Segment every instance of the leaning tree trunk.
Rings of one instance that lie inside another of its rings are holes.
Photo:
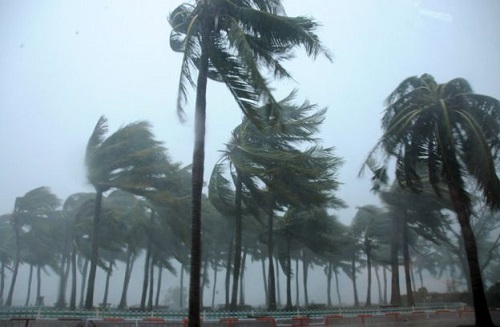
[[[192,173],[192,211],[191,234],[190,279],[189,298],[188,327],[200,327],[201,323],[200,318],[200,285],[201,263],[201,253],[202,249],[201,240],[201,203],[203,183],[204,163],[205,154],[204,151],[205,146],[206,112],[206,95],[208,75],[208,68],[209,60],[208,53],[210,38],[208,34],[209,28],[202,28],[201,53],[198,64],[199,74],[198,73],[197,84],[195,118],[195,137],[193,154]]]
[[[108,270],[106,273],[106,278],[104,292],[102,303],[105,309],[107,307],[109,290],[109,285],[110,279],[112,272],[112,262],[110,261],[109,263]]]
[[[402,236],[402,245],[404,265],[405,277],[405,281],[407,293],[407,306],[414,306],[415,304],[412,287],[411,280],[410,264],[409,247],[409,240],[407,220],[407,213],[406,210],[402,227],[403,231]]]
[[[154,254],[152,254],[150,262],[150,266],[149,271],[150,275],[149,280],[149,284],[148,303],[147,308],[150,313],[153,309],[153,304],[154,284],[154,263],[156,258],[155,258]]]
[[[76,308],[76,303],[77,281],[77,277],[76,256],[76,249],[73,248],[71,254],[71,271],[72,275],[71,288],[70,301],[69,306],[70,310],[75,310]]]
[[[15,234],[16,250],[15,260],[13,269],[11,282],[7,299],[6,298],[5,306],[11,306],[12,304],[12,300],[15,286],[19,268],[20,260],[20,239],[19,230],[16,225],[15,227],[14,225]]]
[[[241,263],[242,239],[242,210],[241,212],[242,183],[239,171],[237,169],[236,173],[237,177],[236,181],[235,202],[235,229],[234,236],[235,234],[234,253],[233,279],[230,311],[237,311],[238,290],[240,269]]]
[[[162,280],[162,274],[163,270],[161,265],[159,263],[158,268],[158,277],[156,293],[155,300],[155,305],[154,303],[155,308],[157,308],[159,307],[160,297],[161,288]]]
[[[132,253],[129,251],[127,255],[127,259],[126,263],[125,272],[122,291],[120,301],[118,307],[118,309],[125,309],[127,306],[127,297],[129,284],[132,271],[135,261],[136,256]]]
[[[227,260],[225,278],[225,307],[228,308],[230,303],[230,289],[232,261],[234,246],[233,247],[234,239],[234,233],[232,233],[228,244],[229,245],[227,255]]]
[[[213,268],[214,272],[214,278],[212,292],[211,308],[214,309],[215,307],[215,298],[217,282],[218,268],[218,260],[216,260]]]
[[[241,266],[240,281],[240,289],[239,304],[240,306],[244,306],[245,305],[245,301],[244,282],[244,277],[246,261],[247,253],[247,249],[243,250]]]
[[[303,273],[303,279],[304,297],[305,307],[307,308],[309,304],[308,295],[308,289],[307,285],[308,277],[308,269],[309,263],[306,252],[302,250]]]
[[[452,204],[457,216],[461,229],[467,256],[474,305],[476,324],[476,326],[494,326],[491,318],[490,313],[486,299],[477,251],[477,247],[474,233],[470,224],[470,209],[467,203],[469,203],[468,199],[464,199],[456,189],[451,182],[448,182],[448,188]]]
[[[144,265],[144,271],[142,288],[140,306],[140,310],[144,311],[146,308],[146,302],[147,294],[149,279],[149,272],[151,257],[151,250],[149,244],[146,253],[146,255]]]
[[[387,270],[384,264],[383,267],[383,293],[384,291],[383,300],[383,304],[387,304]]]
[[[31,293],[32,280],[33,274],[33,266],[34,265],[30,264],[29,274],[28,283],[27,295],[25,303],[25,306],[28,306],[29,304],[30,297]]]
[[[326,274],[327,280],[327,304],[329,307],[332,306],[331,292],[332,272],[332,264],[333,263],[329,262],[327,264],[327,270]]]
[[[101,210],[103,193],[101,190],[97,190],[96,194],[94,215],[92,227],[91,248],[91,252],[90,269],[88,277],[87,291],[86,295],[85,304],[85,309],[90,311],[93,307],[95,280],[97,268],[97,264],[99,257],[98,251],[99,243],[99,235]]]
[[[359,302],[358,295],[356,280],[356,265],[355,256],[353,253],[351,261],[351,276],[353,288],[354,298],[354,305],[355,307],[359,306]]]
[[[292,309],[293,305],[292,306],[291,285],[292,272],[291,267],[291,249],[290,251],[291,244],[290,235],[287,231],[285,235],[286,241],[286,258],[288,270],[286,273],[286,302],[285,309],[288,310]]]
[[[342,304],[340,292],[339,286],[338,273],[337,269],[334,269],[335,281],[336,285],[336,289],[338,300],[339,307],[340,306],[342,306]]]
[[[41,295],[41,283],[42,285],[41,278],[41,266],[38,266],[37,269],[37,279],[36,298],[36,306],[42,306],[43,304],[42,298]]]
[[[84,264],[82,268],[82,277],[80,291],[80,300],[79,307],[84,307],[84,297],[85,293],[84,291],[86,287],[87,273],[88,269],[89,261],[88,259],[85,259]]]
[[[371,290],[372,286],[371,257],[371,250],[369,244],[365,249],[367,260],[367,269],[368,277],[367,296],[365,306],[371,306]]]
[[[269,263],[268,272],[268,310],[275,311],[277,307],[276,304],[276,296],[275,275],[273,261],[273,250],[274,246],[273,235],[274,231],[273,230],[273,212],[271,209],[268,214],[268,241],[267,245],[268,249],[268,265]]]
[[[265,297],[266,307],[268,304],[268,290],[267,279],[265,263],[265,258],[262,258],[261,263],[262,274],[263,280],[264,293]]]
[[[279,261],[277,257],[275,257],[275,261],[276,271],[275,269],[276,275],[276,286],[277,302],[277,306],[281,306],[281,293],[280,284],[279,271],[280,273],[279,265]]]
[[[392,223],[391,246],[391,299],[390,303],[393,305],[401,305],[401,298],[399,282],[399,275],[398,252],[398,247],[399,243],[398,239],[399,233],[399,229],[398,227],[399,223],[397,217],[394,215],[392,218]]]
[[[375,264],[374,269],[377,282],[378,292],[378,305],[383,304],[382,292],[381,285],[380,277],[379,272],[379,266]]]
[[[183,265],[182,263],[181,268],[180,285],[179,304],[179,308],[184,308],[184,263]]]

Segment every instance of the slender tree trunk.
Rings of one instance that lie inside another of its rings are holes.
[[[135,255],[129,251],[127,255],[126,265],[122,291],[120,301],[118,307],[118,309],[123,309],[127,308],[127,297],[129,284],[132,271],[135,260]]]
[[[367,271],[368,277],[367,296],[365,306],[371,306],[371,290],[372,286],[371,257],[371,250],[368,245],[365,249],[366,254],[367,258]]]
[[[225,279],[225,304],[226,308],[229,308],[230,300],[231,272],[232,264],[232,260],[234,248],[234,228],[229,242],[229,246],[227,254],[227,261]]]
[[[467,204],[469,203],[468,199],[462,199],[457,191],[451,182],[448,182],[448,188],[451,200],[461,228],[464,244],[467,256],[468,265],[472,290],[476,322],[476,326],[486,326],[484,327],[494,326],[490,314],[484,290],[484,286],[479,262],[475,237],[474,233],[470,224],[470,210]]]
[[[12,300],[15,286],[19,268],[20,260],[20,239],[19,230],[16,225],[16,223],[15,222],[14,229],[15,233],[16,251],[15,260],[13,269],[11,282],[7,299],[6,298],[5,306],[11,306],[12,304]]]
[[[156,293],[155,300],[155,305],[154,303],[155,308],[158,308],[159,306],[160,297],[162,280],[162,274],[163,270],[161,265],[158,265],[158,277]]]
[[[77,276],[76,255],[76,249],[73,247],[71,254],[71,276],[72,274],[71,288],[70,301],[69,306],[70,310],[75,310],[76,308],[77,287]]]
[[[193,154],[192,175],[192,217],[191,232],[190,281],[189,298],[188,327],[200,327],[200,283],[202,246],[201,241],[201,203],[203,183],[204,164],[205,152],[204,154],[205,142],[206,106],[206,96],[208,73],[208,66],[209,60],[207,52],[210,46],[209,33],[209,27],[202,28],[201,53],[198,66],[199,72],[197,83],[195,119],[195,137]]]
[[[377,282],[378,290],[378,305],[383,304],[382,292],[381,285],[380,277],[379,272],[379,266],[375,264],[374,269]]]
[[[29,273],[28,284],[27,295],[25,303],[25,306],[28,306],[29,304],[30,297],[31,293],[32,280],[33,274],[33,266],[34,265],[30,264]]]
[[[214,309],[215,307],[215,298],[217,282],[218,268],[218,261],[216,261],[213,268],[214,270],[214,279],[213,284],[212,295],[211,308]]]
[[[273,261],[273,250],[274,246],[273,235],[274,234],[273,225],[274,215],[271,209],[268,214],[268,241],[267,245],[268,249],[268,275],[269,280],[268,285],[268,310],[275,311],[277,307],[276,304],[276,294],[275,277]]]
[[[276,287],[277,301],[277,305],[280,306],[281,306],[281,299],[280,280],[280,275],[279,262],[277,257],[274,258],[275,262],[276,270],[275,269],[276,275]]]
[[[79,307],[84,307],[84,299],[85,293],[84,291],[86,287],[87,273],[88,269],[89,261],[88,259],[85,259],[84,264],[82,268],[82,277],[80,291],[80,300]]]
[[[402,227],[403,231],[402,235],[403,239],[403,258],[404,262],[405,280],[407,295],[407,306],[414,306],[415,304],[412,287],[411,280],[410,267],[409,244],[408,234],[407,215],[406,210]]]
[[[42,285],[41,278],[41,266],[37,266],[37,279],[36,298],[36,306],[42,306],[43,304],[43,302],[41,296],[41,283]]]
[[[4,260],[1,260],[0,267],[0,306],[3,306],[3,300],[5,285],[5,265]]]
[[[337,295],[338,299],[338,302],[339,306],[342,306],[341,296],[340,293],[339,284],[338,273],[337,269],[334,269],[335,278],[336,288]]]
[[[149,280],[148,301],[147,309],[150,313],[153,309],[153,305],[154,285],[154,267],[155,257],[153,253],[151,256],[149,271],[150,275]]]
[[[421,270],[419,267],[418,272],[420,283],[420,287],[423,288],[424,288],[423,279],[422,268]]]
[[[286,302],[285,309],[288,310],[292,309],[293,305],[292,306],[291,285],[292,272],[291,265],[291,253],[290,246],[291,248],[290,242],[291,244],[290,236],[288,232],[286,232],[286,252],[287,258],[286,256],[288,270],[286,273]]]
[[[327,304],[330,308],[332,306],[331,291],[332,273],[332,264],[333,263],[329,262],[327,264],[327,274],[326,272],[327,280]]]
[[[295,263],[295,279],[296,297],[296,307],[299,307],[300,305],[299,299],[300,297],[299,277],[299,258],[296,258]]]
[[[302,253],[303,271],[303,278],[304,298],[305,305],[306,309],[309,305],[308,294],[307,279],[308,281],[308,270],[309,262],[307,256],[307,255],[303,249]]]
[[[239,171],[236,171],[237,177],[236,181],[235,202],[235,206],[236,210],[235,215],[235,229],[234,236],[235,234],[234,255],[233,278],[232,289],[231,304],[230,309],[235,312],[237,309],[238,290],[241,261],[242,237],[242,220],[241,205],[242,183]]]
[[[412,284],[412,288],[413,292],[419,291],[418,290],[416,286],[416,281],[413,267],[412,266],[411,261],[410,264],[410,275]]]
[[[352,255],[351,264],[351,278],[353,286],[354,300],[354,306],[357,307],[359,306],[359,301],[357,288],[356,279],[356,267],[355,254]]]
[[[265,263],[265,258],[262,258],[261,263],[262,274],[263,278],[263,282],[265,298],[266,306],[268,305],[268,290],[267,279]]]
[[[64,308],[66,305],[66,289],[68,277],[69,277],[70,261],[69,253],[65,250],[65,253],[61,262],[60,275],[58,289],[58,295],[56,303],[56,307],[60,308]]]
[[[240,306],[244,306],[245,304],[245,300],[244,283],[244,279],[245,267],[247,254],[247,250],[246,248],[243,252],[241,265],[240,282],[240,291],[239,302]]]
[[[146,309],[146,304],[147,294],[149,282],[149,272],[151,257],[151,253],[150,246],[148,246],[148,248],[146,252],[146,255],[144,265],[144,269],[143,282],[142,289],[140,306],[140,310],[143,311]]]
[[[206,284],[208,281],[208,264],[209,266],[208,258],[206,258],[203,262],[203,270],[201,278],[200,297],[200,308],[204,309],[204,294],[206,286]]]
[[[399,282],[399,273],[398,252],[399,240],[398,242],[399,233],[399,229],[398,224],[399,226],[398,218],[394,215],[392,218],[392,223],[391,246],[391,305],[401,305],[401,298]]]
[[[384,291],[383,298],[383,303],[386,304],[387,304],[387,270],[384,264],[383,266],[383,293]]]
[[[180,285],[180,293],[179,304],[179,308],[184,308],[184,295],[184,265],[182,265],[181,268]]]
[[[95,280],[97,268],[97,264],[99,257],[98,251],[99,243],[99,234],[101,214],[102,199],[103,195],[102,191],[97,190],[96,194],[94,215],[92,227],[91,244],[91,255],[89,276],[88,277],[87,290],[85,302],[85,309],[89,310],[93,308],[94,290],[95,284]]]
[[[108,270],[106,272],[106,278],[104,292],[102,303],[103,306],[106,307],[108,302],[109,286],[110,279],[112,272],[112,262],[110,261],[108,266]]]

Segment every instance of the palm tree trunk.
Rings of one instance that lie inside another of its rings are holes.
[[[378,290],[378,305],[383,304],[382,292],[381,285],[380,277],[379,272],[379,266],[375,264],[374,269],[377,282]]]
[[[398,249],[399,241],[398,243],[399,229],[399,223],[397,217],[394,215],[392,218],[392,223],[391,246],[391,305],[401,305],[401,298],[399,282],[399,274],[398,253]]]
[[[241,267],[240,282],[240,289],[239,304],[240,306],[244,306],[245,304],[245,300],[244,283],[244,279],[245,267],[247,254],[247,250],[246,248],[243,252],[242,259]]]
[[[85,293],[84,291],[86,286],[87,274],[88,267],[89,261],[88,259],[85,259],[84,264],[82,270],[82,277],[80,291],[80,300],[79,307],[83,307],[84,305],[84,297]]]
[[[234,233],[232,233],[228,244],[227,261],[225,279],[225,304],[226,308],[228,308],[230,303],[230,289],[231,275],[232,261],[234,246],[233,247],[234,239]]]
[[[153,253],[151,256],[149,271],[150,275],[149,279],[149,283],[148,302],[147,308],[150,313],[153,309],[153,304],[154,284],[154,267],[155,257]]]
[[[420,283],[420,287],[423,288],[424,288],[423,279],[422,269],[420,268],[419,267],[418,272]]]
[[[203,271],[201,277],[200,296],[200,308],[204,308],[204,301],[203,303],[204,297],[204,293],[207,281],[208,281],[208,266],[209,262],[207,257],[202,263],[203,263]]]
[[[327,279],[327,304],[330,308],[332,306],[331,293],[332,272],[332,264],[333,263],[329,262],[327,264],[327,271],[326,275]]]
[[[124,278],[122,291],[120,301],[118,305],[118,309],[125,309],[127,306],[127,299],[128,287],[133,266],[134,262],[135,261],[131,258],[134,256],[131,251],[128,251],[125,270],[125,274]]]
[[[146,305],[147,293],[149,282],[149,270],[151,258],[151,251],[149,245],[148,248],[146,252],[146,255],[144,264],[144,268],[143,281],[141,297],[140,308],[143,312],[146,308]]]
[[[336,285],[336,289],[338,300],[339,307],[340,306],[342,306],[342,304],[340,292],[339,286],[338,273],[337,269],[334,269],[335,281]]]
[[[367,292],[367,296],[365,306],[371,306],[371,294],[372,282],[371,263],[371,250],[368,245],[365,250],[367,258],[367,269],[368,279]]]
[[[214,309],[215,307],[215,298],[217,282],[218,268],[218,259],[215,263],[214,268],[213,266],[214,272],[214,279],[213,284],[212,295],[211,308]]]
[[[355,307],[359,306],[359,302],[358,295],[356,280],[356,258],[354,254],[352,255],[351,264],[351,278],[353,287],[354,299],[354,305]]]
[[[71,265],[72,279],[71,288],[70,301],[69,306],[70,310],[75,310],[76,308],[77,285],[77,277],[76,256],[76,249],[74,248],[72,249],[71,258]]]
[[[409,242],[408,237],[407,211],[405,211],[404,219],[402,227],[403,231],[402,235],[404,268],[405,274],[405,280],[407,295],[407,306],[414,306],[415,304],[412,288],[410,270]]]
[[[273,236],[274,231],[273,228],[273,212],[271,209],[268,214],[268,241],[267,245],[268,249],[268,275],[269,280],[268,287],[268,310],[275,311],[277,307],[276,304],[276,293],[274,269],[273,261],[273,247],[274,249]]]
[[[1,260],[0,267],[0,306],[3,306],[3,299],[5,284],[5,265],[4,260]]]
[[[158,265],[158,277],[156,293],[155,300],[155,305],[154,303],[155,308],[157,308],[159,307],[160,295],[162,280],[162,274],[163,270],[161,265]]]
[[[305,305],[306,309],[309,305],[308,296],[308,289],[307,285],[308,275],[308,269],[309,263],[306,252],[302,250],[303,273],[303,278],[304,298]]]
[[[70,257],[66,251],[62,258],[61,263],[58,290],[58,295],[57,299],[56,304],[55,306],[59,308],[64,308],[66,305],[66,287],[69,274],[70,261]]]
[[[85,309],[90,310],[93,308],[94,290],[96,273],[97,269],[97,264],[99,257],[98,251],[99,243],[99,237],[100,219],[103,193],[99,190],[97,190],[95,202],[95,209],[94,213],[92,234],[91,241],[91,252],[90,269],[88,279],[87,290],[85,302]]]
[[[290,245],[291,241],[290,239],[290,235],[287,231],[285,235],[286,239],[286,253],[287,257],[286,258],[288,270],[286,274],[286,301],[285,310],[289,310],[293,307],[292,303],[291,288],[291,279],[292,275],[291,270],[291,256]]]
[[[202,28],[201,53],[199,63],[199,71],[197,83],[195,118],[195,137],[193,154],[192,173],[192,213],[191,232],[190,281],[189,298],[188,327],[200,327],[201,323],[200,318],[200,285],[201,263],[201,253],[202,249],[201,240],[201,203],[203,183],[205,153],[204,152],[205,145],[206,113],[206,95],[208,75],[208,64],[209,60],[208,56],[209,42],[208,28]]]
[[[384,264],[383,267],[383,293],[384,291],[383,298],[383,304],[387,304],[387,270]]]
[[[42,306],[43,304],[43,302],[41,296],[41,266],[37,266],[37,280],[36,299],[36,306]]]
[[[6,298],[5,306],[11,306],[12,304],[12,300],[15,286],[19,268],[20,260],[20,239],[19,230],[15,223],[14,228],[15,232],[16,252],[14,265],[13,269],[11,282],[7,299]]]
[[[180,285],[179,303],[179,308],[184,308],[184,264],[182,264],[181,267]]]
[[[102,303],[103,306],[106,307],[108,302],[109,286],[110,279],[112,271],[112,263],[110,260],[109,264],[108,269],[106,272],[106,278],[104,292]]]
[[[268,305],[268,291],[267,278],[265,266],[265,258],[262,258],[261,262],[261,266],[262,272],[263,282],[265,298],[266,306]]]
[[[236,173],[237,177],[235,188],[236,186],[235,197],[235,206],[236,210],[235,215],[235,232],[234,256],[233,277],[232,292],[230,309],[234,312],[237,308],[238,290],[240,269],[241,261],[242,237],[242,217],[241,206],[242,184],[241,178],[239,173],[237,169]]]
[[[30,264],[29,274],[28,283],[27,295],[25,303],[25,306],[28,306],[29,304],[30,297],[31,293],[32,280],[33,274],[33,266],[34,265]]]
[[[280,276],[279,262],[277,257],[274,258],[275,262],[276,270],[275,269],[276,275],[276,286],[277,302],[277,306],[281,306],[281,301],[280,282]]]
[[[461,198],[458,191],[455,188],[451,182],[448,182],[448,188],[451,200],[461,228],[465,249],[466,251],[472,291],[476,322],[476,326],[494,326],[491,318],[490,313],[486,299],[477,251],[477,247],[474,233],[470,224],[470,210],[466,203],[470,202]]]
[[[414,270],[412,267],[411,261],[410,263],[410,274],[412,285],[412,289],[414,292],[418,290],[416,286],[416,281],[415,277]]]
[[[300,288],[299,285],[299,258],[296,258],[295,263],[296,268],[295,271],[295,278],[296,296],[296,307],[299,307]]]

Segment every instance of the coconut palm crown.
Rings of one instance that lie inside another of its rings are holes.
[[[492,209],[500,209],[500,182],[495,169],[495,165],[500,147],[500,102],[492,97],[473,93],[471,86],[465,79],[457,78],[439,85],[430,74],[425,74],[419,77],[408,77],[388,96],[382,122],[383,135],[364,163],[374,174],[375,188],[379,188],[388,178],[387,171],[391,157],[396,159],[396,178],[402,186],[415,191],[422,191],[424,178],[428,179],[437,194],[441,196],[443,185],[447,191],[461,227],[468,259],[476,316],[476,324],[482,326],[492,325],[485,298],[475,239],[469,220],[472,210],[468,177],[474,179],[488,206]]]

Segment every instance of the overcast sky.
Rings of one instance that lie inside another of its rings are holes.
[[[181,1],[133,1],[121,0],[111,1],[1,0],[0,5],[0,187],[0,214],[11,212],[15,198],[38,186],[48,186],[63,200],[72,193],[91,190],[86,181],[83,159],[86,143],[100,115],[108,116],[111,133],[123,125],[139,120],[146,120],[152,123],[156,137],[164,142],[174,160],[189,164],[191,160],[193,133],[193,100],[188,105],[188,122],[182,125],[177,119],[175,105],[181,55],[170,50],[168,41],[170,30],[166,17]],[[284,0],[288,14],[312,16],[324,25],[317,31],[324,43],[334,54],[333,64],[322,57],[313,62],[298,50],[296,58],[286,64],[296,81],[277,85],[277,97],[281,98],[294,88],[299,88],[299,101],[306,99],[328,109],[326,121],[322,128],[323,146],[335,146],[337,155],[346,159],[338,178],[343,184],[338,194],[351,207],[338,213],[345,223],[353,217],[355,206],[371,203],[377,200],[370,192],[369,176],[359,179],[357,174],[365,157],[380,136],[380,119],[385,97],[406,77],[426,73],[433,74],[439,83],[455,77],[463,77],[470,81],[476,92],[500,98],[500,0],[467,1],[463,0],[383,0],[379,1],[343,0]],[[209,174],[232,130],[241,121],[241,114],[231,97],[220,84],[209,83],[205,177]]]

